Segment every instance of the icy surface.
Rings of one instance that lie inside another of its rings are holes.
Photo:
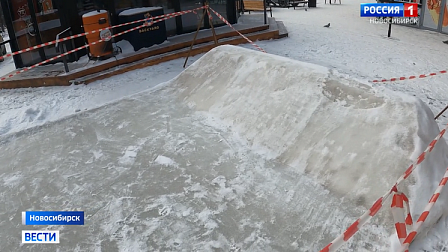
[[[447,40],[447,35],[395,25],[392,28],[392,38],[387,38],[387,25],[369,24],[369,18],[359,18],[359,1],[344,0],[342,5],[324,5],[324,1],[317,0],[318,8],[313,8],[308,11],[276,8],[272,12],[277,20],[283,21],[289,33],[289,38],[269,41],[255,41],[269,53],[325,66],[330,69],[330,73],[351,79],[369,80],[414,75],[445,69],[448,64],[446,53],[447,45],[440,42]],[[43,125],[43,129],[50,127],[49,122],[103,105],[126,96],[145,90],[174,77],[181,72],[184,59],[179,59],[96,82],[87,86],[53,87],[11,90],[0,90],[0,135],[15,133],[34,126]],[[374,87],[387,87],[419,98],[436,114],[448,104],[448,89],[446,83],[447,74],[429,78],[377,84]],[[438,221],[433,229],[421,236],[414,242],[412,251],[445,251],[448,247],[448,219],[446,215]],[[325,227],[333,232],[327,237],[329,241],[345,229],[358,215],[354,214],[346,217],[351,221],[341,220],[335,225],[329,220]],[[374,249],[378,244],[386,246],[387,241],[381,238],[381,244],[376,237],[362,237],[364,243],[373,244],[367,245],[365,251],[384,251],[385,249]],[[0,63],[0,74],[3,75],[14,70],[13,58],[9,58]],[[8,186],[20,183],[27,186],[30,182],[23,182],[23,177],[19,175],[2,178]],[[114,152],[116,165],[129,146],[139,146],[137,142],[119,148]],[[441,166],[447,158],[442,154],[432,153],[429,158]],[[427,174],[427,185],[436,185],[440,180],[433,174]],[[86,163],[91,163],[105,153],[99,151],[93,151],[92,157]],[[419,204],[420,210],[429,198],[414,199],[412,204]],[[359,151],[347,154],[347,162],[359,156]],[[443,128],[448,121],[443,115],[437,122]],[[157,156],[171,157],[167,154],[159,153],[147,162],[154,163]],[[4,227],[11,216],[0,219],[0,227]],[[364,251],[346,246],[340,251]],[[329,154],[332,149],[326,146],[320,155]],[[99,244],[96,240],[89,248],[98,250]],[[118,126],[124,128],[130,123],[123,120]],[[293,200],[291,189],[284,197]],[[9,224],[14,226],[21,222],[18,218]],[[106,251],[114,251],[113,246],[109,250],[105,241],[103,245]],[[331,28],[322,28],[327,22],[331,22]],[[189,58],[190,64],[201,55]],[[426,143],[432,138],[422,137],[422,141]],[[385,179],[397,179],[385,173]],[[195,183],[192,188],[201,188],[201,184]],[[206,194],[203,190],[197,193],[197,197]],[[255,50],[251,44],[241,46]],[[295,246],[301,245],[300,241],[291,243]],[[133,250],[124,246],[121,251]],[[424,194],[433,190],[426,187]],[[8,247],[15,251],[21,250],[16,247]],[[0,169],[3,171],[4,163],[0,163]],[[420,127],[419,131],[425,131],[426,127]],[[314,250],[322,249],[317,244]],[[315,197],[305,193],[305,197]],[[336,220],[342,216],[335,214]],[[381,232],[377,237],[385,237]],[[431,132],[434,126],[428,125]],[[294,195],[302,193],[299,189]],[[4,168],[8,173],[11,168]],[[33,200],[37,202],[42,196]],[[283,249],[273,248],[279,252]],[[73,161],[73,167],[78,165]],[[53,211],[53,205],[48,208]],[[176,244],[180,241],[173,239]],[[1,243],[4,236],[0,236]],[[187,209],[184,213],[192,211]],[[35,164],[30,161],[30,166]],[[64,142],[68,145],[72,142]]]
[[[7,251],[37,251],[48,246],[30,245],[20,246],[21,212],[28,210],[86,210],[86,227],[47,227],[61,230],[61,242],[57,248],[64,251],[151,251],[160,250],[209,251],[215,249],[226,251],[318,251],[360,216],[373,199],[382,195],[437,132],[430,110],[417,99],[334,76],[325,68],[229,46],[223,46],[209,53],[173,80],[150,91],[46,125],[2,137],[0,148],[1,200],[5,207],[0,211],[2,246]],[[387,251],[393,229],[388,212],[383,210],[380,215],[353,237],[346,248],[350,251]],[[428,200],[447,164],[442,162],[425,161],[410,183],[402,187],[414,200],[417,196]],[[438,220],[446,203],[446,192],[428,220],[429,225]],[[436,160],[446,160],[446,143],[442,140],[430,156]],[[433,244],[441,243],[443,238],[432,236]],[[421,210],[422,203],[411,205],[417,212]],[[406,115],[391,120],[397,112]],[[356,134],[364,130],[367,136]]]
[[[1,199],[7,207],[1,210],[3,248],[7,251],[19,251],[21,211],[36,209],[43,210],[86,210],[86,227],[48,227],[61,230],[61,242],[57,248],[66,251],[96,251],[153,251],[160,250],[209,251],[214,248],[226,251],[275,251],[318,250],[361,212],[363,208],[329,207],[340,205],[340,200],[311,179],[289,171],[282,164],[251,152],[245,143],[233,137],[233,132],[220,130],[208,123],[209,117],[197,114],[186,105],[176,102],[175,89],[169,88],[162,91],[135,96],[97,110],[85,112],[74,117],[25,132],[19,135],[4,138],[0,155],[2,180],[0,187],[3,193]],[[387,238],[384,228],[380,226],[360,232],[369,241],[352,245],[359,249],[381,246]],[[49,246],[29,245],[20,247],[20,251],[35,251]],[[21,157],[14,160],[10,156]]]

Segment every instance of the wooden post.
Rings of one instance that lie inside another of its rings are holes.
[[[211,27],[214,39],[215,45],[218,45],[218,42],[216,34],[213,23],[213,22],[210,18],[210,22],[209,22]],[[207,10],[206,10],[209,17],[211,17],[211,12],[210,14],[208,7]]]
[[[206,12],[207,11],[208,11],[208,9],[204,11],[203,10],[203,14],[200,22],[198,25],[197,30],[192,41],[192,43],[188,52],[188,54],[186,58],[185,62],[183,66],[183,68],[185,68],[189,57],[193,46],[197,37],[199,31],[202,24],[203,23]]]

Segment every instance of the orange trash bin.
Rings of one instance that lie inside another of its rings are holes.
[[[87,32],[104,28],[110,27],[109,17],[109,13],[105,10],[101,10],[97,11],[93,11],[83,14],[82,19],[83,21],[84,31]],[[92,57],[105,57],[112,56],[113,52],[112,44],[110,40],[98,43],[94,45],[89,45],[89,50]],[[112,36],[112,32],[108,29],[100,32],[95,32],[91,34],[86,35],[87,42],[88,44],[99,41],[100,39]]]

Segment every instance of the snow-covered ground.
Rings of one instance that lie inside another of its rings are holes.
[[[359,18],[359,1],[343,0],[343,5],[324,5],[322,1],[318,1],[318,8],[306,11],[298,9],[274,9],[274,17],[284,22],[289,32],[289,38],[273,41],[261,41],[256,43],[270,53],[298,60],[317,64],[330,68],[330,74],[340,78],[357,79],[364,83],[369,80],[422,74],[445,69],[448,62],[445,51],[448,45],[442,43],[448,36],[432,32],[400,26],[393,26],[392,38],[387,38],[387,26],[379,24],[370,24],[368,19]],[[21,131],[27,128],[48,123],[84,110],[91,109],[136,93],[143,91],[170,80],[182,72],[183,58],[158,65],[131,72],[84,86],[58,87],[12,90],[0,90],[0,135]],[[320,242],[316,244],[304,244],[310,237],[290,237],[277,235],[275,239],[259,232],[264,230],[260,221],[265,217],[273,218],[271,231],[275,232],[282,225],[274,223],[276,217],[287,226],[286,231],[290,233],[300,228],[297,223],[289,225],[288,218],[283,219],[274,212],[281,209],[267,209],[272,213],[256,213],[254,219],[246,219],[241,215],[237,215],[240,227],[249,226],[254,232],[243,231],[240,236],[248,235],[246,241],[254,246],[236,245],[247,249],[258,250],[263,247],[274,251],[293,249],[299,247],[315,250],[326,241],[344,229],[363,208],[370,204],[372,195],[363,191],[365,198],[351,210],[355,212],[347,213],[340,209],[326,220],[320,224],[326,228],[325,234],[319,237]],[[439,112],[448,102],[446,95],[448,88],[446,84],[447,75],[442,75],[429,78],[399,82],[372,85],[375,90],[380,90],[384,87],[420,98],[435,113]],[[245,187],[244,183],[235,179],[226,182],[226,178],[221,177],[214,173],[216,176],[211,184],[217,184],[217,188],[205,186],[200,183],[189,182],[189,191],[199,198],[207,191],[218,197],[229,197],[234,200],[236,210],[241,202],[248,205],[257,203],[238,198],[248,194],[251,189],[256,189],[262,203],[256,206],[265,206],[268,202],[283,196],[275,194],[268,196],[270,188],[260,187],[255,184],[250,184]],[[283,176],[286,182],[280,186],[283,191],[293,187],[293,195],[286,194],[285,198],[290,200],[295,197],[296,201],[300,201],[300,193],[306,194],[306,190],[294,186],[294,181],[287,180],[291,171],[289,166],[279,168],[276,164],[267,164],[277,169],[282,169],[286,172],[281,174],[258,170],[263,165],[254,163],[254,158],[265,158],[267,153],[258,154],[242,153],[231,148],[239,142],[231,137],[228,144],[232,150],[222,149],[216,149],[224,154],[245,156],[236,170],[227,171],[244,175],[235,178],[253,179],[252,174],[243,168],[253,166],[256,178],[262,183],[269,185],[275,184],[274,176]],[[438,222],[425,239],[420,238],[414,245],[413,249],[417,252],[420,247],[427,250],[446,251],[448,245],[444,237],[448,236],[447,220],[446,215],[439,219],[430,219],[433,223]],[[369,238],[362,244],[351,243],[351,249],[355,251],[373,250],[382,251],[388,246],[384,244],[387,234],[383,229],[388,226],[375,228],[370,229],[361,232]],[[220,223],[220,219],[210,217],[228,210],[219,208],[225,206],[218,204],[218,209],[214,211],[195,213],[195,217],[176,226],[175,221],[171,219],[170,228],[189,228],[188,223],[196,221],[211,229]],[[26,150],[33,151],[35,157],[45,152],[45,148],[50,148],[54,142],[43,142],[43,147],[39,147],[39,139],[47,139],[53,132],[56,136],[60,133],[54,131],[54,126],[49,124],[50,132],[41,132],[33,146],[39,148],[38,152],[29,146]],[[187,164],[193,160],[178,160],[168,157],[162,153],[154,157],[151,167],[155,164],[175,168],[178,163],[186,162]],[[196,246],[230,248],[233,242],[221,237],[215,237],[206,244],[201,244],[198,239]],[[422,194],[427,195],[440,180],[439,171],[425,175],[420,174],[420,178],[432,178],[427,188],[418,183],[419,188],[424,188]],[[98,221],[103,221],[109,218],[118,222],[137,223],[138,218],[130,216],[126,217],[126,213],[122,212],[114,216],[100,215]],[[6,188],[14,188],[25,181],[21,174],[9,174],[2,185]],[[422,142],[429,141],[436,131],[433,124],[428,123],[427,128],[409,125],[423,131],[418,134]],[[401,157],[410,158],[410,153],[419,152],[424,144],[415,141],[410,145],[399,141],[399,143],[407,148]],[[262,142],[256,137],[267,137],[254,135],[249,126],[236,123],[242,135],[252,137],[254,142],[262,146],[268,143]],[[419,115],[424,114],[427,118],[431,117],[430,113],[420,110],[404,111],[402,115],[396,111],[390,115],[392,119],[402,120],[401,116],[412,117],[412,111]],[[114,206],[106,205],[108,209],[107,213],[113,215],[126,197],[117,195],[115,199],[111,201]],[[114,167],[109,169],[116,170],[118,177],[127,169],[126,165],[134,165],[134,161],[120,159],[118,163],[124,167]],[[138,142],[129,140],[135,147],[124,150],[123,158],[134,157],[139,151]],[[169,201],[179,202],[183,196],[175,194],[167,198],[157,198],[158,205],[168,205]],[[6,149],[10,156],[20,150],[19,142],[25,144],[27,140],[22,137]],[[192,237],[191,233],[186,232],[178,234],[184,237],[172,238],[172,249],[177,249],[180,243],[185,241],[185,237]],[[103,231],[108,232],[116,231],[117,235],[126,235],[129,229],[117,229],[112,222],[110,226],[100,227]],[[123,252],[128,245],[139,245],[134,249],[142,248],[141,241],[130,241],[124,242],[114,239]],[[439,168],[445,164],[446,158],[443,153],[430,154],[438,159],[432,163]],[[0,75],[11,71],[13,65],[10,59],[0,64]],[[291,152],[283,161],[283,165],[301,166],[293,161],[294,152]],[[86,164],[90,164],[96,160],[103,160],[99,150],[92,150],[92,160],[86,160]],[[82,127],[67,128],[67,134],[75,137],[83,127],[90,127],[82,123]],[[177,146],[182,145],[182,141],[160,147],[168,152]],[[315,185],[302,176],[299,181],[311,190]],[[165,111],[156,104],[151,104],[156,107],[150,110],[158,116],[166,119],[166,115],[160,114],[157,109]],[[215,162],[213,168],[223,162],[219,156],[214,157],[210,152],[211,163]],[[107,139],[106,135],[113,137],[102,128],[100,133],[96,132],[98,139]],[[425,198],[418,202],[413,201],[414,207],[420,210],[428,199]],[[231,167],[236,165],[238,160],[225,160],[225,167]],[[388,175],[383,183],[389,185],[390,179],[395,180],[398,174]],[[197,136],[203,143],[203,149],[215,147],[207,145],[202,134]],[[71,147],[67,150],[64,149],[60,156],[69,153],[74,154],[77,150]],[[292,217],[294,216],[292,209],[296,206],[286,204],[285,208]],[[155,230],[160,227],[160,223],[146,223],[146,227],[151,227]],[[160,216],[164,216],[170,212],[171,208],[162,207]],[[69,175],[70,169],[64,171],[64,179],[69,179],[77,174]],[[148,95],[139,96],[139,99],[155,99],[156,95]],[[39,160],[40,165],[54,165],[48,160]],[[447,118],[443,117],[437,122],[441,126],[448,122]],[[314,227],[307,225],[306,229],[312,238]],[[197,123],[197,130],[201,130],[204,123],[201,118]],[[205,205],[218,203],[212,197],[210,202],[198,201]],[[168,233],[164,229],[161,236],[162,241],[166,241]],[[318,146],[327,151],[319,154],[324,155],[333,152],[324,146]],[[286,241],[291,242],[291,247],[281,247],[281,243]],[[56,201],[68,209],[74,206],[67,203]],[[101,209],[101,206],[88,205],[93,203],[84,202],[87,207]],[[28,197],[27,191],[17,193],[18,197]],[[178,134],[177,138],[162,139],[161,141],[180,141]],[[106,179],[103,186],[108,186],[116,181]],[[78,187],[80,183],[74,183],[72,190],[85,190]],[[122,125],[117,125],[117,131],[127,127],[125,121]],[[0,213],[10,217],[10,210],[6,209]],[[65,166],[79,161],[74,160],[64,161]],[[43,180],[35,182],[40,185],[53,182]],[[83,243],[78,249],[93,248]],[[225,137],[217,140],[211,138],[207,141],[227,141]],[[334,203],[338,200],[328,196],[328,202]],[[166,120],[165,130],[169,131],[170,123]],[[155,205],[146,210],[150,212],[159,207]],[[201,174],[203,171],[190,171],[203,176],[213,176]],[[202,55],[190,58],[190,64]],[[441,217],[443,212],[439,209],[435,216]],[[98,202],[107,204],[107,197],[102,199]],[[94,176],[87,171],[81,176]],[[322,27],[329,22],[332,24],[330,28]],[[101,119],[108,123],[107,116],[103,115]],[[184,139],[189,147],[194,148],[188,140]],[[250,45],[242,45],[244,47],[256,50]],[[179,176],[190,176],[182,171]],[[113,153],[119,152],[119,145],[117,150],[109,150]],[[313,159],[313,163],[320,163],[319,159]],[[72,194],[67,191],[61,191],[68,196]],[[214,112],[226,118],[229,114],[221,114]],[[64,190],[63,185],[59,185],[58,190]],[[198,248],[190,244],[186,248]],[[191,118],[183,119],[179,117],[177,120],[191,120]],[[67,121],[60,123],[67,127]],[[285,146],[278,146],[278,152]],[[23,161],[31,166],[33,162]],[[400,170],[407,167],[393,167]],[[406,160],[401,163],[410,163],[410,160]],[[39,201],[38,194],[33,196]],[[104,164],[107,170],[110,164]],[[226,175],[228,180],[233,175]],[[363,240],[358,235],[357,241]],[[73,119],[68,122],[79,122]],[[124,105],[123,109],[131,109]],[[186,131],[192,129],[185,126]],[[7,160],[6,153],[2,157]],[[385,187],[383,193],[390,188]],[[88,138],[81,141],[89,142]],[[319,205],[321,210],[326,207]],[[181,210],[185,212],[191,211],[186,209]],[[10,245],[15,243],[12,238]],[[194,98],[196,104],[199,98]],[[114,120],[120,120],[116,115]],[[376,223],[382,223],[377,218]],[[150,141],[157,141],[156,137]],[[163,187],[163,183],[156,185]],[[294,190],[301,191],[294,194]],[[332,204],[332,208],[336,208],[336,205]],[[65,148],[63,144],[58,147]],[[140,179],[141,174],[136,173]],[[270,140],[275,144],[275,139]],[[59,162],[64,162],[55,157]],[[231,183],[229,188],[226,183]],[[207,101],[203,106],[207,107]],[[285,113],[279,110],[279,114]],[[193,155],[192,158],[200,158]],[[226,193],[230,189],[234,191]],[[326,197],[320,193],[320,197]],[[305,197],[313,197],[312,194]],[[81,201],[87,199],[81,197]],[[230,233],[228,237],[234,237]],[[11,202],[12,206],[17,203]],[[183,207],[188,205],[179,204]],[[314,222],[319,220],[315,217]],[[250,155],[253,159],[246,157]],[[218,161],[212,159],[217,157]],[[170,115],[175,117],[180,115]],[[91,120],[95,120],[94,115]],[[332,218],[337,220],[332,222]],[[239,117],[240,121],[244,119]],[[26,153],[20,154],[26,156]],[[156,178],[151,176],[147,178]],[[418,121],[409,119],[414,122]],[[171,113],[167,111],[163,113]],[[84,157],[88,157],[87,153]]]

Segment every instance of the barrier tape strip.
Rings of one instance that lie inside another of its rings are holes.
[[[405,194],[401,192],[394,193],[391,205],[391,210],[394,221],[397,234],[400,244],[403,244],[407,236],[408,229],[411,230],[413,223],[412,218],[410,212],[409,201]]]
[[[210,8],[211,7],[207,6],[207,13],[210,21],[212,22],[213,18],[212,15],[209,10]]]
[[[408,252],[408,251],[410,244],[413,240],[417,234],[421,227],[423,223],[426,219],[431,209],[434,205],[439,197],[441,192],[443,188],[447,183],[448,179],[448,167],[444,175],[434,193],[430,199],[424,210],[417,221],[413,228],[413,231],[408,234],[399,252]]]
[[[14,76],[29,70],[47,63],[57,59],[75,52],[93,45],[110,40],[110,39],[124,34],[144,27],[150,26],[154,24],[168,19],[177,16],[182,15],[186,13],[193,12],[193,10],[188,10],[190,11],[179,12],[174,15],[171,15],[164,18],[153,21],[149,24],[145,23],[144,24],[125,31],[119,33],[89,44],[80,47],[54,57],[41,62],[29,67],[20,70],[12,73],[7,76],[1,78],[0,81],[3,81]],[[172,14],[174,13],[169,13]]]
[[[44,47],[55,44],[61,42],[77,38],[87,35],[91,34],[98,33],[104,30],[116,28],[132,24],[150,21],[155,19],[159,19],[178,16],[179,14],[183,15],[198,10],[206,8],[206,6],[201,6],[201,7],[191,10],[183,11],[172,13],[170,13],[154,17],[147,18],[118,25],[108,27],[79,34],[70,36],[49,42],[48,42],[21,50],[15,52],[9,53],[3,56],[0,56],[0,60],[17,55],[22,53],[27,52]],[[162,19],[165,20],[167,19]]]
[[[394,184],[390,191],[381,197],[358,219],[351,225],[347,228],[345,232],[340,235],[324,248],[319,252],[332,252],[337,250],[343,245],[362,227],[371,220],[382,207],[384,202],[394,193],[398,192],[397,187],[401,182],[408,178],[411,173],[416,169],[417,165],[419,165],[434,148],[437,143],[442,137],[445,133],[448,128],[448,123],[444,129],[443,129],[420,155],[407,169]]]
[[[246,40],[255,47],[259,50],[265,53],[267,52],[261,48],[257,45],[251,40],[245,36],[237,30],[221,15],[217,12],[211,8],[209,6],[209,8],[219,19],[225,23],[235,31]]]
[[[376,80],[370,81],[374,83],[383,82],[391,82],[404,80],[408,80],[415,79],[419,78],[419,79],[428,77],[442,74],[446,74],[448,71],[448,70],[441,70],[441,71],[429,73],[430,74],[422,74],[418,76],[401,77],[397,78],[386,79]]]

